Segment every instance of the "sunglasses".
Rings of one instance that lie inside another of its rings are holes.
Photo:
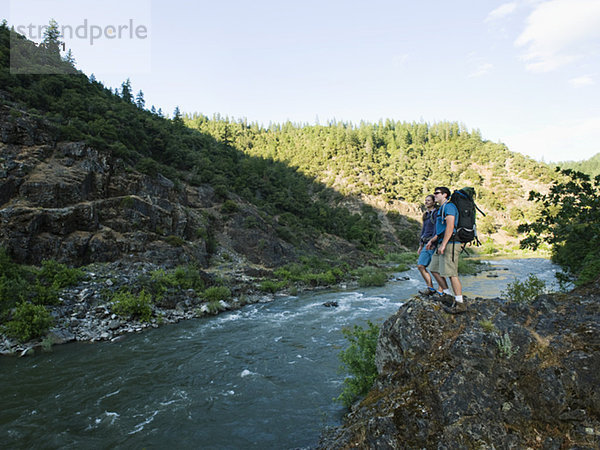
[[[440,191],[436,191],[435,190],[434,195],[441,194],[443,193]]]

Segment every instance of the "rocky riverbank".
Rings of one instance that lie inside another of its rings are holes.
[[[219,301],[218,308],[213,308],[192,289],[182,290],[173,290],[168,293],[168,300],[156,302],[152,305],[153,314],[151,320],[147,322],[121,317],[113,312],[112,294],[123,288],[131,288],[140,279],[163,267],[153,263],[120,261],[112,263],[97,263],[86,266],[84,279],[75,286],[66,288],[60,292],[59,305],[49,307],[55,325],[44,338],[23,343],[0,334],[0,355],[15,355],[24,356],[53,345],[77,341],[93,342],[118,339],[127,333],[138,332],[151,327],[155,328],[162,324],[176,323],[182,320],[205,316],[239,308],[246,304],[272,301],[275,295],[263,293],[254,288],[255,284],[254,279],[246,275],[238,274],[237,285],[231,288],[232,299]],[[214,276],[204,271],[203,276],[210,278]]]
[[[564,294],[543,295],[531,304],[519,304],[501,299],[476,299],[471,302],[468,313],[456,316],[445,313],[440,304],[429,299],[416,298],[408,302],[383,324],[379,337],[376,358],[379,377],[369,394],[352,408],[343,425],[323,437],[320,447],[330,449],[353,448],[401,449],[406,448],[549,448],[600,448],[600,294],[600,279],[592,285]]]

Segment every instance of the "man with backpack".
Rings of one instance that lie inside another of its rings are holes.
[[[425,248],[432,249],[437,245],[437,251],[433,256],[430,266],[430,270],[444,294],[452,296],[445,278],[449,277],[454,293],[454,298],[444,308],[446,312],[454,314],[464,313],[467,309],[462,294],[462,285],[458,276],[458,263],[461,250],[461,243],[456,235],[456,228],[459,218],[459,212],[457,208],[450,200],[450,190],[446,187],[436,187],[434,191],[434,197],[439,206],[436,221],[436,236],[430,239]]]

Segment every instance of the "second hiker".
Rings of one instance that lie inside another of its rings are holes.
[[[429,249],[425,248],[430,239],[436,235],[436,227],[435,223],[436,219],[436,209],[434,196],[430,194],[425,199],[425,204],[426,210],[423,215],[423,223],[421,231],[418,251],[418,255],[417,267],[423,278],[426,284],[426,288],[418,292],[423,295],[431,295],[436,293],[436,291],[433,287],[432,278],[427,269],[435,252],[435,248]]]

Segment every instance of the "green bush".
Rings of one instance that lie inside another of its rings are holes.
[[[600,252],[597,248],[597,251],[588,253],[583,262],[582,268],[578,274],[575,281],[575,285],[580,286],[587,283],[594,281],[600,277]]]
[[[386,271],[372,267],[363,267],[354,271],[358,276],[358,282],[359,286],[363,287],[378,286],[383,286],[387,281],[388,277]]]
[[[174,235],[170,235],[165,238],[166,242],[172,246],[176,247],[180,247],[184,245],[185,244],[185,240],[178,236]]]
[[[487,238],[483,243],[479,251],[483,254],[487,255],[491,255],[497,253],[498,251],[497,247],[496,247],[494,242],[491,238]]]
[[[42,262],[42,266],[38,276],[46,286],[54,285],[58,289],[76,284],[80,280],[84,277],[84,273],[82,270],[74,268],[70,268],[65,265],[52,260],[47,260]]]
[[[239,209],[238,205],[232,200],[228,199],[223,204],[221,208],[221,212],[225,214],[229,214],[237,212]]]
[[[230,300],[232,296],[231,292],[229,288],[224,286],[214,286],[208,288],[204,291],[203,296],[206,300],[210,302],[222,300],[226,301]]]
[[[219,300],[212,300],[207,303],[207,311],[209,314],[213,314],[213,315],[225,310],[225,307],[223,306]]]
[[[274,276],[281,280],[289,282],[299,282],[313,286],[326,286],[334,284],[342,280],[349,269],[348,265],[344,263],[338,265],[334,267],[326,261],[321,260],[317,258],[302,258],[300,263],[290,263],[274,271]]]
[[[137,318],[144,322],[149,322],[152,315],[152,296],[143,289],[138,295],[126,290],[121,290],[114,295],[112,299],[114,313],[123,318]]]
[[[351,329],[347,328],[342,330],[344,336],[350,343],[348,348],[340,352],[339,357],[346,369],[351,375],[344,380],[344,388],[337,400],[342,403],[347,407],[351,406],[356,399],[366,394],[372,386],[377,376],[377,369],[375,363],[375,356],[377,341],[379,333],[379,327],[368,320],[368,326],[366,329],[356,325]]]
[[[546,292],[546,283],[533,274],[530,274],[526,280],[524,281],[515,280],[513,283],[509,283],[506,290],[502,292],[502,295],[512,301],[519,303],[531,303],[540,295]]]
[[[177,266],[173,271],[168,272],[161,268],[151,272],[149,281],[143,281],[151,290],[156,295],[161,297],[168,288],[191,289],[198,291],[204,290],[205,285],[200,273],[200,269],[194,265]]]
[[[57,283],[53,283],[52,285],[48,286],[41,284],[38,279],[33,288],[34,295],[32,299],[32,303],[39,305],[55,305],[59,304],[59,289]]]
[[[262,292],[274,293],[283,289],[287,286],[287,282],[285,280],[281,281],[265,280],[260,283],[259,288]]]
[[[46,308],[42,305],[34,305],[28,302],[23,301],[17,305],[11,319],[6,325],[6,330],[8,335],[16,338],[23,342],[39,337],[45,334],[53,323],[53,320]]]

